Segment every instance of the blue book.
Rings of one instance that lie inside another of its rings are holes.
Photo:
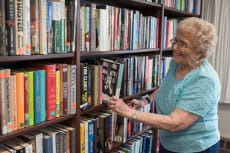
[[[43,153],[52,153],[53,151],[53,147],[52,136],[47,135],[43,135]]]
[[[164,17],[163,28],[163,48],[167,47],[166,46],[166,35],[167,21],[167,16]]]
[[[143,141],[142,152],[145,153],[146,141],[146,137],[147,136],[143,135]]]
[[[34,71],[34,123],[37,124],[41,122],[41,97],[40,90],[41,92],[40,81],[40,71],[38,70],[36,71]]]
[[[88,153],[93,153],[94,149],[94,141],[93,143],[94,136],[94,132],[93,134],[94,130],[94,127],[93,120],[89,120],[88,123]]]
[[[52,53],[52,19],[53,17],[52,12],[53,14],[52,5],[52,1],[47,1],[47,49],[48,53]]]
[[[45,94],[46,90],[45,86],[46,82],[45,84],[46,77],[45,70],[40,70],[40,90],[41,88],[40,93],[40,103],[41,101],[40,106],[41,104],[40,113],[41,117],[40,115],[40,121],[42,122],[46,120],[46,108],[45,104],[46,104]]]

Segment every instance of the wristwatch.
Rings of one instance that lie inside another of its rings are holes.
[[[133,115],[132,114],[132,119],[135,120],[137,119],[137,112],[136,109]]]

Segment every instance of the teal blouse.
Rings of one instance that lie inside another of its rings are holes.
[[[204,150],[210,147],[216,143],[220,140],[220,136],[218,128],[218,115],[217,117],[218,102],[220,95],[220,83],[218,75],[216,72],[207,60],[204,60],[202,64],[198,67],[189,72],[183,79],[179,80],[175,80],[174,75],[176,70],[177,64],[172,60],[170,64],[168,72],[166,77],[161,87],[156,96],[156,109],[158,114],[167,115],[171,114],[175,107],[179,108],[186,111],[200,116],[200,118],[187,128],[179,131],[173,132],[168,131],[164,130],[159,130],[160,137],[160,141],[164,148],[171,151],[176,152],[184,153],[195,152],[199,152]]]

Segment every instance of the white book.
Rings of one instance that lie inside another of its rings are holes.
[[[24,0],[23,13],[23,24],[24,32],[23,30],[24,35],[23,39],[24,47],[24,51],[23,55],[31,55],[31,40],[30,25],[30,0]]]
[[[39,23],[40,28],[39,26],[40,30],[39,28],[40,32],[39,30],[40,34],[40,54],[47,54],[47,0],[39,0],[39,17],[40,25]]]

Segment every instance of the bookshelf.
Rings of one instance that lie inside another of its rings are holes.
[[[35,131],[41,128],[66,121],[70,122],[72,126],[76,128],[76,144],[77,152],[80,152],[80,123],[81,115],[84,115],[90,112],[99,110],[105,107],[105,105],[101,104],[90,108],[85,111],[80,111],[80,99],[81,101],[80,92],[80,65],[81,61],[87,61],[88,59],[101,58],[101,57],[105,58],[118,57],[130,56],[153,55],[160,55],[160,59],[163,56],[172,56],[172,48],[162,48],[163,23],[163,19],[165,15],[171,17],[177,18],[192,17],[200,17],[200,15],[195,15],[191,13],[186,12],[167,7],[162,3],[147,2],[143,0],[86,0],[88,1],[80,0],[71,0],[77,2],[77,15],[76,19],[77,23],[76,29],[76,38],[75,42],[76,46],[76,50],[75,53],[52,54],[42,55],[16,56],[0,56],[0,67],[3,65],[10,65],[11,63],[32,62],[47,62],[55,60],[60,60],[63,62],[76,65],[77,72],[76,73],[76,93],[77,97],[76,114],[72,115],[67,115],[50,121],[46,121],[35,125],[31,127],[27,127],[13,132],[5,135],[0,136],[0,142],[11,139],[23,134],[30,132]],[[155,17],[159,18],[158,41],[158,48],[144,48],[132,50],[105,51],[97,51],[81,52],[80,49],[80,4],[84,2],[103,4],[115,6],[123,8],[133,9],[137,9],[145,15],[155,16]],[[129,138],[127,142],[147,131],[152,129],[153,133],[152,152],[155,152],[157,147],[157,130],[150,128],[148,128],[141,131]],[[156,90],[158,88],[154,88],[129,96],[124,97],[120,97],[125,100],[128,100],[142,95],[149,94]],[[119,148],[122,144],[115,144],[111,151]],[[158,73],[161,74],[161,72]]]

